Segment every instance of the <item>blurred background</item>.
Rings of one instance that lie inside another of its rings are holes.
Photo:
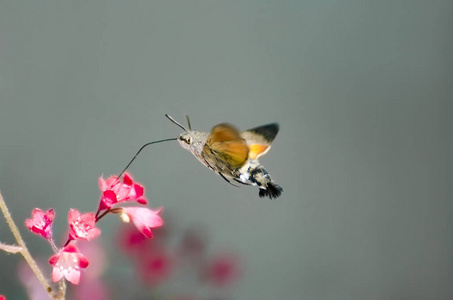
[[[228,299],[453,299],[452,139],[453,47],[452,34],[453,2],[447,1],[109,1],[2,1],[0,12],[0,189],[33,254],[45,262],[51,252],[44,240],[26,231],[23,222],[35,207],[56,209],[55,234],[59,243],[65,238],[68,208],[90,211],[96,210],[99,197],[97,177],[120,173],[141,145],[150,141],[177,136],[182,130],[164,118],[165,112],[184,123],[184,113],[189,113],[194,130],[208,131],[219,122],[231,122],[242,130],[272,122],[280,122],[280,131],[270,152],[259,160],[285,191],[278,200],[259,199],[257,187],[234,188],[205,167],[174,141],[147,147],[129,169],[136,180],[145,185],[151,208],[164,207],[163,216],[171,230],[168,239],[181,240],[185,230],[194,226],[208,233],[210,251],[231,251],[240,257],[241,277],[221,296]],[[0,252],[0,293],[11,299],[26,299],[26,292],[16,273],[21,257]],[[110,250],[105,279],[107,283],[134,276],[126,255]],[[123,224],[113,215],[98,223],[104,234],[98,240],[111,250]],[[0,240],[7,243],[15,242],[2,216],[0,220]]]

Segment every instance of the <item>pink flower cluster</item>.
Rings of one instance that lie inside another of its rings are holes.
[[[123,182],[121,182],[119,178],[115,176],[112,176],[106,180],[101,177],[99,179],[99,186],[102,193],[101,199],[100,201],[99,210],[110,209],[113,205],[124,202],[131,201],[135,201],[141,204],[147,204],[147,200],[144,196],[144,187],[139,184],[134,182],[131,176],[126,172],[123,177]]]
[[[101,192],[101,196],[97,212],[89,212],[81,214],[77,209],[70,209],[68,216],[69,229],[67,242],[61,249],[57,249],[52,238],[52,226],[55,216],[54,209],[49,209],[46,213],[39,208],[33,209],[31,218],[25,221],[26,227],[32,232],[48,240],[56,252],[48,261],[53,266],[52,275],[52,281],[56,282],[64,278],[74,284],[80,283],[80,271],[89,265],[88,259],[82,254],[79,251],[75,244],[77,240],[92,240],[101,234],[101,230],[96,225],[98,221],[108,213],[115,213],[120,214],[122,219],[127,222],[131,221],[136,227],[145,237],[149,238],[153,237],[152,229],[159,227],[163,225],[163,221],[160,215],[162,208],[154,210],[147,207],[139,206],[132,206],[124,207],[123,204],[127,204],[133,202],[143,205],[147,205],[147,200],[144,196],[144,187],[138,183],[126,172],[121,180],[116,176],[112,176],[106,180],[101,177],[99,180],[99,185]]]
[[[207,293],[217,289],[219,293],[225,292],[242,274],[242,263],[240,257],[233,251],[217,251],[211,254],[207,241],[206,232],[201,228],[193,228],[186,231],[176,240],[169,237],[174,236],[169,230],[170,225],[166,229],[157,233],[154,239],[146,239],[130,226],[124,228],[117,234],[119,247],[131,257],[135,271],[139,276],[140,282],[146,287],[152,286],[155,290],[159,290],[159,286],[167,286],[170,281],[173,286],[177,286],[178,281],[186,276],[190,276],[191,287]],[[187,291],[188,294],[172,295],[170,299],[198,299],[197,297],[190,295],[191,291]]]

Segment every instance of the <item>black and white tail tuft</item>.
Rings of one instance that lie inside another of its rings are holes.
[[[277,184],[270,182],[268,183],[267,184],[267,188],[260,187],[259,191],[259,195],[261,198],[265,197],[269,197],[270,199],[274,199],[280,196],[283,190],[282,187]]]

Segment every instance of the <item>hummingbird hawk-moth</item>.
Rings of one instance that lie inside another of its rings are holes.
[[[227,123],[222,123],[213,127],[210,133],[191,130],[190,118],[186,115],[188,128],[186,128],[166,113],[166,117],[185,131],[177,137],[177,140],[182,147],[190,152],[204,165],[218,174],[229,183],[236,186],[234,183],[249,185],[254,185],[259,187],[259,197],[278,198],[284,190],[272,180],[269,174],[259,162],[258,158],[267,153],[271,147],[272,142],[278,133],[279,127],[277,123],[273,123],[257,127],[241,132],[232,125]]]

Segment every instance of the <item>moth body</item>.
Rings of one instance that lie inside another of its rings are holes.
[[[189,118],[186,116],[189,128],[187,129],[168,115],[169,119],[186,131],[179,135],[177,139],[180,145],[185,149],[189,151],[204,165],[218,174],[229,183],[238,186],[234,183],[259,186],[259,197],[268,197],[272,199],[280,196],[283,189],[271,179],[270,175],[259,162],[258,158],[269,151],[272,142],[278,132],[278,124],[274,123],[254,128],[241,133],[232,125],[225,123],[219,124],[213,127],[212,131],[208,133],[191,130]]]

